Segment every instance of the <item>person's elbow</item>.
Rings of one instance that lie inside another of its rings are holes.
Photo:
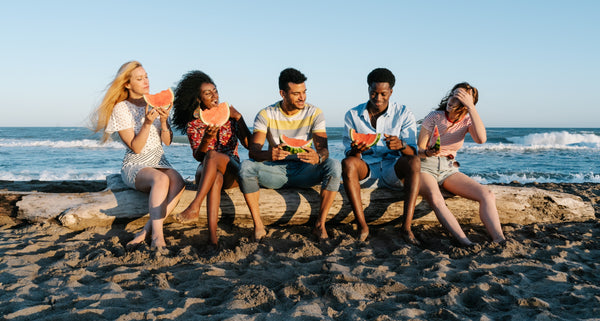
[[[481,137],[473,140],[478,144],[482,144],[486,143],[487,139],[487,137]]]
[[[137,148],[133,147],[131,148],[134,153],[136,154],[140,154],[142,152],[143,148]]]

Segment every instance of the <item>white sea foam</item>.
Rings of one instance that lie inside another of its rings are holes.
[[[42,140],[26,139],[0,139],[0,147],[12,148],[27,147],[59,148],[74,148],[97,149],[124,149],[125,145],[119,141],[111,141],[104,143],[99,142],[101,141],[88,139],[67,141]],[[170,146],[187,146],[190,144],[178,143],[174,143]]]
[[[464,151],[468,152],[471,151],[475,152],[482,151],[504,151],[527,152],[531,152],[553,150],[590,150],[588,151],[600,150],[600,136],[593,134],[572,134],[565,131],[559,132],[537,133],[524,136],[510,137],[506,139],[514,144],[504,143],[489,143],[484,144],[464,143]]]
[[[107,171],[91,173],[84,173],[71,170],[53,171],[44,170],[40,172],[27,171],[15,172],[10,172],[0,171],[0,180],[13,181],[28,181],[32,180],[47,181],[78,180],[105,180],[107,175],[118,173],[119,172],[113,172]]]
[[[528,146],[570,146],[600,148],[600,136],[593,134],[573,134],[566,131],[561,131],[559,132],[535,133],[520,137],[509,137],[508,140],[516,144]]]
[[[553,177],[547,174],[538,175],[521,173],[517,174],[497,174],[497,177],[493,178],[485,178],[479,175],[475,175],[469,176],[476,181],[482,184],[505,183],[509,183],[515,181],[523,184],[536,182],[539,183],[560,183],[562,182],[579,183],[589,182],[594,183],[600,183],[600,174],[589,173],[571,173],[568,178],[563,177],[559,178]]]

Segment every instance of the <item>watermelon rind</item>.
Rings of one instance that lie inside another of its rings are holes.
[[[283,149],[293,154],[301,153],[306,151],[305,148],[309,148],[312,144],[313,141],[312,138],[304,143],[304,144],[297,146],[295,146],[289,142],[283,134],[281,134],[280,137],[280,141],[286,145],[282,147],[284,148]]]
[[[226,102],[222,102],[217,106],[215,110],[210,109],[206,110],[201,110],[199,113],[200,120],[205,124],[215,126],[221,126],[227,122],[229,120],[230,116],[230,107],[228,103]],[[225,110],[226,118],[224,114],[218,121],[212,122],[208,120],[206,120],[207,116],[208,115],[212,116],[212,113],[216,113],[223,109]],[[224,108],[220,106],[225,106],[225,108]],[[203,117],[204,114],[204,119]]]
[[[436,124],[435,126],[432,135],[430,138],[429,146],[428,147],[436,151],[439,151],[441,147],[441,141],[438,128]]]
[[[164,90],[152,95],[148,94],[144,94],[143,97],[146,103],[150,106],[154,108],[165,108],[165,109],[172,105],[174,98],[174,94],[171,88],[167,88],[169,89]],[[167,98],[168,98],[164,103],[160,103],[155,100],[159,98],[157,97],[163,98],[162,95],[168,95]]]
[[[366,144],[367,147],[371,147],[375,145],[380,140],[381,134],[382,133],[378,133],[376,134],[367,134],[370,135],[376,135],[375,139],[371,142]],[[352,141],[355,142],[356,140],[355,134],[358,134],[352,127],[349,131],[349,136]]]

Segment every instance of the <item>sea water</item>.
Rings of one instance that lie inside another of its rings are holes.
[[[576,183],[587,182],[600,183],[600,128],[578,128],[574,129],[546,128],[487,128],[488,141],[484,144],[475,144],[468,134],[463,147],[458,153],[457,159],[460,163],[462,172],[485,184],[517,181],[521,183],[540,182],[565,182]],[[100,142],[100,135],[92,133],[89,129],[78,127],[0,127],[0,180],[22,181],[35,180],[104,180],[107,175],[119,173],[125,148],[118,138],[104,144]],[[172,144],[164,147],[168,160],[186,179],[192,180],[198,163],[194,158],[186,136],[177,133]],[[333,127],[327,129],[330,157],[341,160],[344,154],[342,139],[343,128]],[[247,152],[241,145],[239,151],[242,159],[248,159]]]

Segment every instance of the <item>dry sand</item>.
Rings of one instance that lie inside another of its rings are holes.
[[[270,227],[268,238],[260,243],[251,241],[252,230],[219,225],[221,247],[217,250],[206,246],[206,228],[169,223],[165,227],[170,253],[162,255],[152,252],[145,244],[129,252],[124,246],[142,226],[143,220],[80,231],[69,230],[53,222],[34,224],[17,221],[8,215],[0,215],[0,316],[7,320],[140,320],[152,319],[207,320],[470,320],[600,320],[600,225],[598,221],[544,225],[504,225],[504,230],[509,240],[505,246],[490,244],[481,226],[466,226],[465,231],[479,245],[468,249],[457,247],[439,225],[413,227],[425,244],[422,248],[408,245],[398,236],[398,226],[373,226],[367,242],[357,242],[352,225],[329,226],[331,240],[318,243],[310,234],[310,226]],[[536,187],[573,193],[592,203],[599,218],[600,184],[536,184]],[[69,193],[71,188],[95,189],[81,182],[74,184],[1,182],[0,190],[57,189]]]

